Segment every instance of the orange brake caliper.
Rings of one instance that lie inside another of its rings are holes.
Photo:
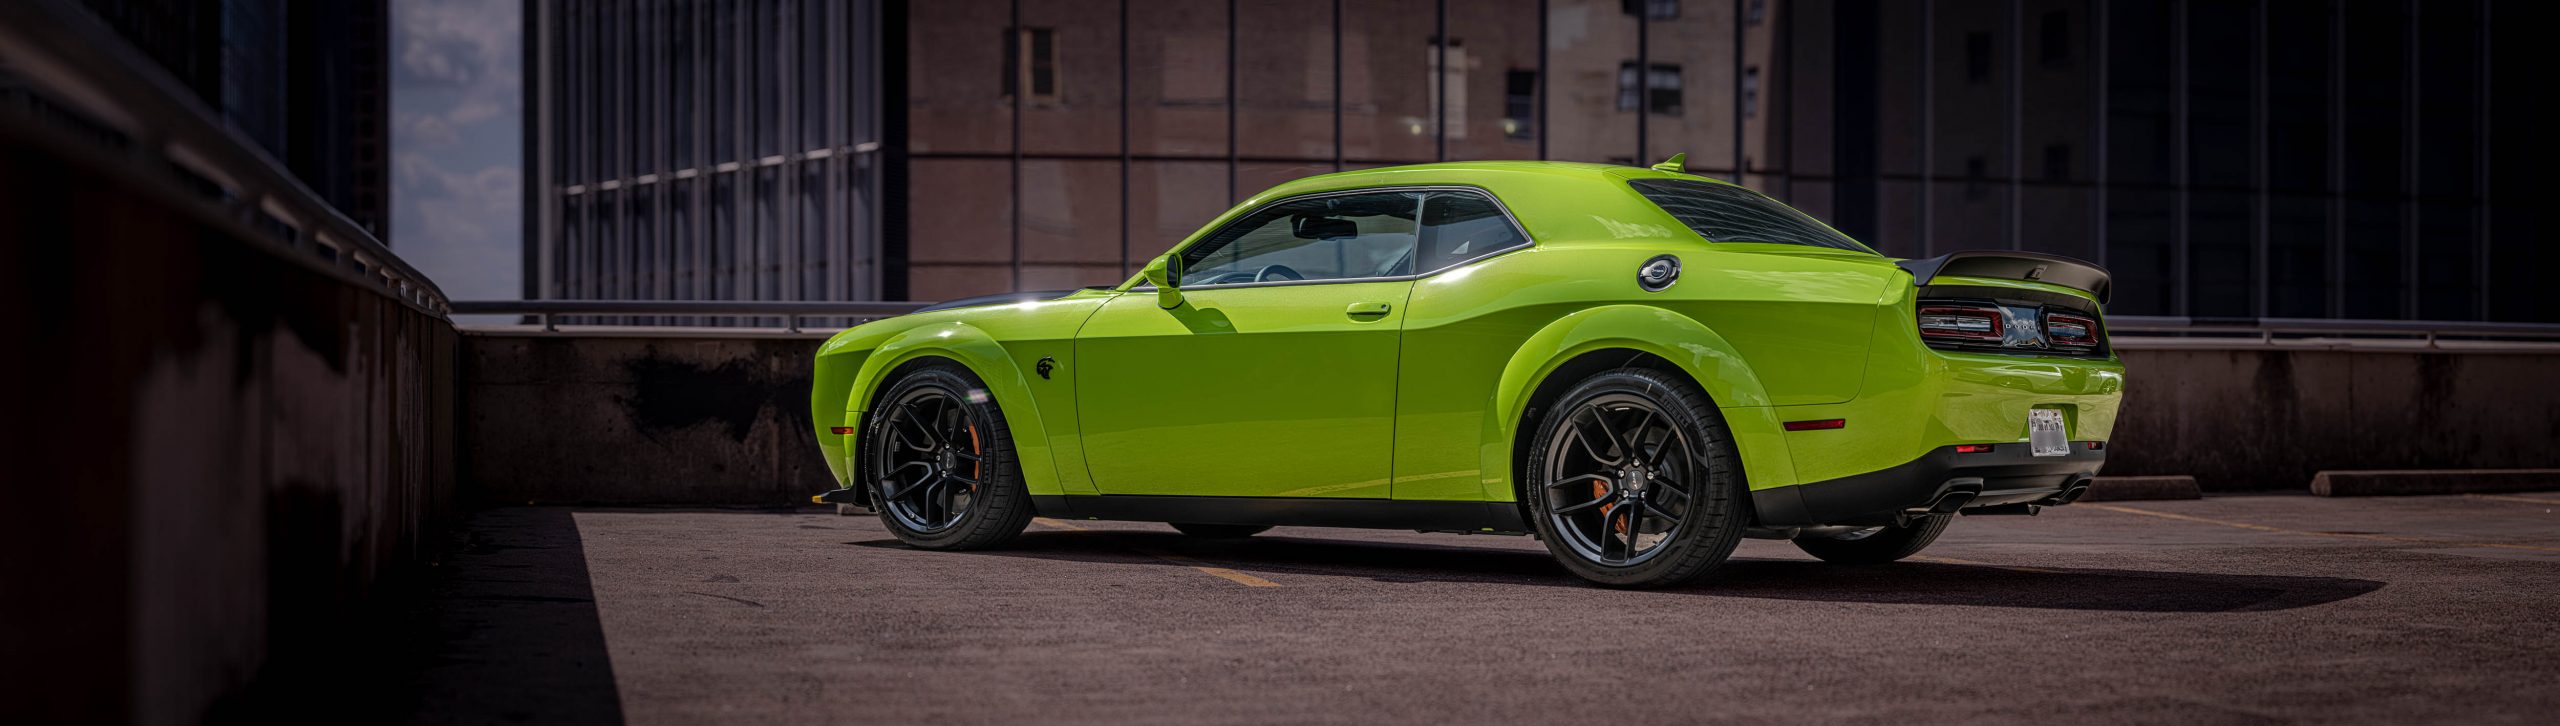
[[[978,461],[973,464],[973,478],[983,482],[983,453],[974,424],[970,423],[966,426],[972,442],[972,452],[980,457]],[[971,487],[973,492],[978,487],[974,483]]]
[[[1605,496],[1607,492],[1607,484],[1605,479],[1595,479],[1594,486],[1594,499]],[[1611,512],[1618,504],[1613,503],[1600,505],[1600,510],[1605,521],[1607,521]],[[1611,526],[1620,534],[1626,534],[1626,525],[1625,521],[1620,521]]]

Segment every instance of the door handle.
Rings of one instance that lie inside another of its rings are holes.
[[[1390,304],[1385,302],[1356,302],[1349,305],[1345,311],[1346,315],[1354,317],[1367,317],[1382,316],[1388,313],[1391,308]]]

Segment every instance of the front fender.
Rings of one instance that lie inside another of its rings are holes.
[[[1508,360],[1490,405],[1482,451],[1488,498],[1495,501],[1516,501],[1518,490],[1512,478],[1517,452],[1512,451],[1521,427],[1535,425],[1524,420],[1525,409],[1539,386],[1567,363],[1585,354],[1606,350],[1638,350],[1671,361],[1696,381],[1718,406],[1734,436],[1749,487],[1759,489],[1796,483],[1781,427],[1767,393],[1748,361],[1726,339],[1692,318],[1667,309],[1644,305],[1621,304],[1589,308],[1559,318],[1527,338]]]
[[[847,421],[859,421],[874,399],[886,375],[902,365],[923,358],[945,358],[965,366],[987,385],[1006,421],[1026,487],[1032,495],[1055,495],[1063,493],[1050,448],[1048,431],[1028,381],[1005,347],[979,327],[955,320],[917,326],[891,335],[866,357],[856,375],[846,403]],[[857,451],[854,440],[844,441],[847,452]]]

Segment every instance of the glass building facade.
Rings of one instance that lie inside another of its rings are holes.
[[[157,64],[235,130],[279,161],[309,188],[356,223],[387,242],[389,230],[388,0],[351,0],[306,3],[287,0],[83,0],[84,7]]]
[[[1761,188],[1898,257],[1985,248],[2039,250],[2102,261],[2117,274],[2115,314],[2560,321],[2560,306],[2533,292],[2532,272],[2549,262],[2538,219],[2520,206],[2543,147],[2524,133],[2526,101],[2514,4],[2472,0],[888,0],[831,10],[784,45],[750,44],[760,59],[740,68],[718,47],[682,51],[742,71],[709,74],[689,96],[732,111],[737,128],[689,131],[723,139],[834,124],[804,148],[838,150],[878,136],[878,153],[831,161],[843,187],[870,192],[816,226],[733,220],[690,238],[738,259],[771,261],[757,284],[809,298],[943,299],[998,291],[1115,283],[1237,201],[1285,180],[1338,170],[1449,160],[1544,159],[1643,164],[1685,151],[1690,170]],[[620,111],[658,109],[645,99],[562,120],[532,145],[584,169],[531,190],[564,208],[531,236],[561,297],[622,296],[577,276],[661,248],[617,241],[678,212],[655,200],[634,204],[633,181],[715,161],[608,167],[574,149],[604,146],[611,159],[641,160],[611,140],[654,128]],[[810,3],[664,1],[581,5],[582,19],[536,30],[583,49],[652,13],[720,22],[814,12]],[[542,72],[572,87],[565,97],[618,99],[623,80],[657,65],[647,37]],[[878,114],[789,119],[807,96],[877,101]],[[757,220],[764,182],[749,177],[744,191],[693,193],[691,213],[724,197]],[[877,76],[850,73],[810,90],[811,69],[877,61]],[[877,27],[877,44],[808,38],[813,24],[857,38]],[[800,158],[786,144],[722,159]],[[688,297],[765,297],[699,286]]]
[[[526,298],[705,300],[858,300],[884,298],[879,261],[878,8],[867,0],[534,0],[527,3]]]

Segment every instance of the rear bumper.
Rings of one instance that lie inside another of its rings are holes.
[[[1977,493],[1959,505],[1966,508],[2012,504],[2067,504],[2066,492],[2096,475],[2106,459],[2104,449],[2091,450],[2085,441],[2073,441],[2066,456],[2032,457],[2027,443],[2003,443],[1984,453],[1958,453],[1953,445],[1937,448],[1907,463],[1871,472],[1822,481],[1753,491],[1752,498],[1759,527],[1890,524],[1902,512],[1930,507],[1955,490],[1979,489]]]

